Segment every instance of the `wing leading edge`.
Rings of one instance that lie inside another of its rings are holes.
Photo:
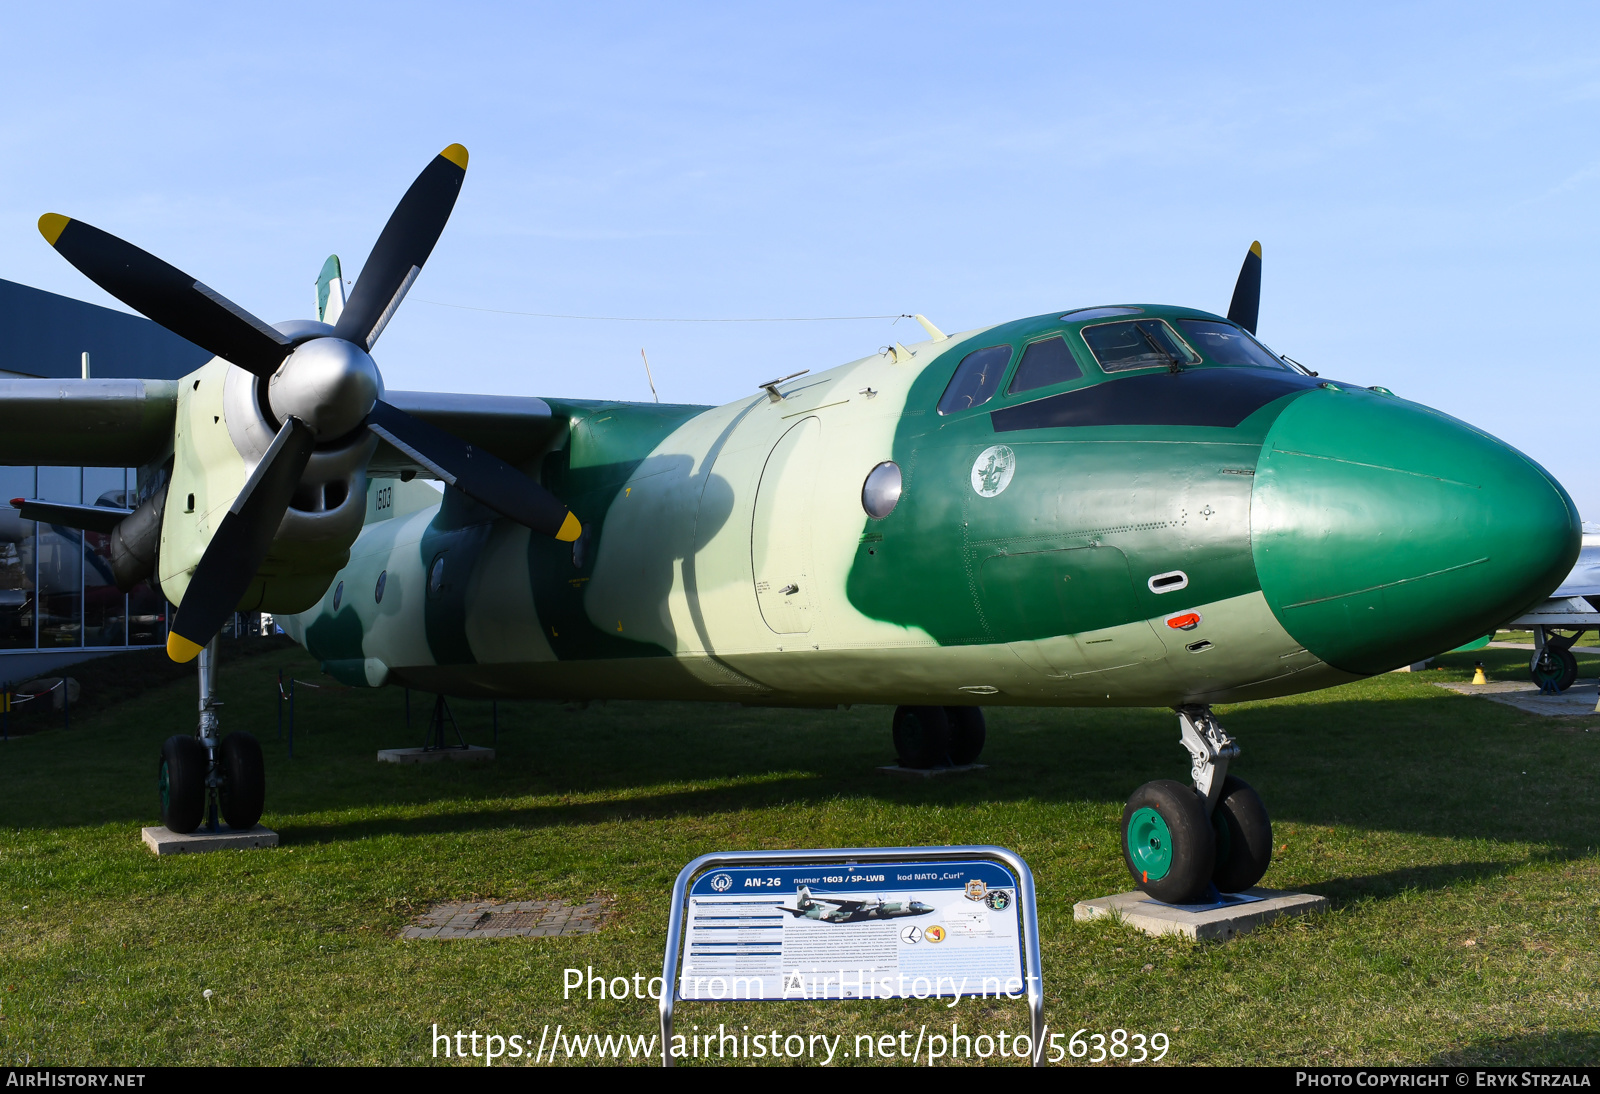
[[[171,451],[180,381],[125,379],[84,380],[0,378],[0,465],[139,466],[163,461]],[[569,424],[565,415],[557,416],[545,400],[531,397],[395,391],[385,397],[394,406],[516,466],[524,465],[561,441]],[[386,443],[380,445],[369,468],[374,475],[429,474],[429,470]]]

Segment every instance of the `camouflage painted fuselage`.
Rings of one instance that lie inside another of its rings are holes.
[[[776,403],[764,393],[718,408],[550,400],[569,428],[540,464],[530,467],[587,526],[577,546],[540,538],[449,490],[376,478],[368,490],[368,523],[316,608],[280,622],[344,680],[486,697],[706,699],[761,704],[1165,705],[1252,699],[1316,689],[1421,659],[1486,632],[1559,584],[1578,552],[1579,520],[1566,492],[1530,459],[1468,425],[1390,394],[1275,370],[1201,365],[1103,374],[1072,323],[1049,314],[865,359],[788,384]],[[981,346],[1026,344],[1064,334],[1083,376],[1016,395],[943,416],[935,408],[960,359]],[[883,520],[868,517],[861,502],[865,475],[886,459],[902,468],[903,496]],[[1145,307],[1146,316],[1211,316],[1188,309]]]

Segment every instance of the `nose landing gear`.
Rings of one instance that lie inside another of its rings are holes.
[[[1246,782],[1227,773],[1228,763],[1240,753],[1237,744],[1220,726],[1208,706],[1177,707],[1182,742],[1192,755],[1192,788],[1172,780],[1159,780],[1144,784],[1127,800],[1122,823],[1122,843],[1126,864],[1137,886],[1158,901],[1176,904],[1199,903],[1215,899],[1214,892],[1239,892],[1257,884],[1271,862],[1271,823],[1258,795]]]
[[[158,767],[158,788],[162,822],[172,833],[189,834],[206,824],[212,832],[218,831],[218,812],[230,828],[238,831],[255,827],[264,808],[265,781],[264,764],[259,742],[248,732],[237,731],[218,740],[218,709],[222,704],[215,696],[217,640],[215,636],[199,655],[199,724],[197,736],[173,735],[164,742]]]

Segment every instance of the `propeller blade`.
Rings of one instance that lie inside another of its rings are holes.
[[[259,376],[271,376],[292,347],[289,340],[256,317],[192,277],[139,248],[86,223],[49,212],[39,219],[39,231],[55,250],[105,291],[170,331]]]
[[[1254,335],[1257,329],[1259,311],[1262,262],[1262,251],[1259,241],[1254,241],[1244,259],[1227,315],[1228,318]]]
[[[455,436],[380,400],[367,418],[367,425],[374,433],[444,481],[475,500],[538,533],[566,542],[575,541],[583,531],[580,523],[563,502],[538,483],[488,451],[468,445]]]
[[[201,558],[171,626],[166,651],[175,662],[191,661],[220,629],[247,590],[264,560],[316,443],[312,430],[293,416],[285,422],[218,527]]]
[[[414,181],[397,206],[375,244],[337,322],[334,335],[352,342],[370,351],[405,296],[440,237],[459,194],[468,161],[467,149],[454,143],[437,155]]]

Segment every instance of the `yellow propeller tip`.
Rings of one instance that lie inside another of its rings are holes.
[[[55,246],[60,236],[70,222],[70,218],[54,213],[46,213],[39,218],[38,226],[41,233],[50,245]]]
[[[583,530],[581,524],[575,516],[569,511],[555,538],[563,542],[574,542],[581,536]]]
[[[1254,241],[1251,245],[1250,252],[1258,258],[1262,258],[1262,249],[1259,241]]]
[[[458,143],[453,143],[439,154],[463,170],[468,167],[468,151],[464,146]]]
[[[166,649],[170,659],[179,663],[185,663],[194,659],[202,651],[203,646],[195,643],[174,632],[169,632]]]

